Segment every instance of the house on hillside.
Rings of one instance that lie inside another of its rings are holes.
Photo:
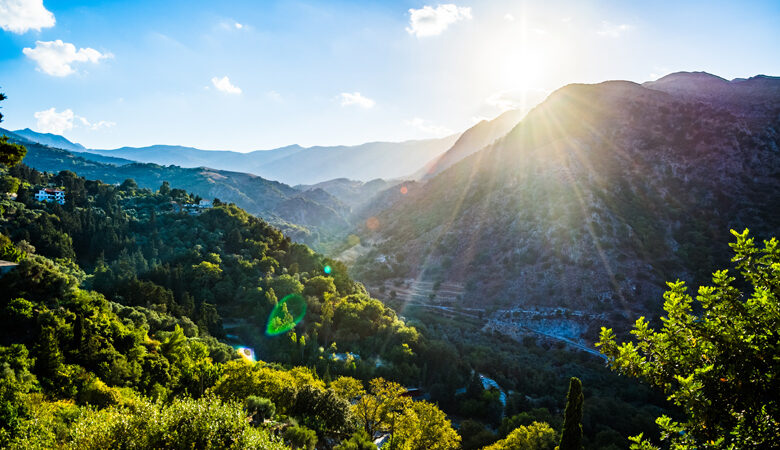
[[[65,191],[59,189],[47,188],[42,188],[34,196],[35,199],[40,202],[51,202],[53,201],[58,203],[61,205],[65,205]]]

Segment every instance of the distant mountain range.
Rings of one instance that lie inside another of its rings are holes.
[[[368,282],[376,295],[387,297],[387,291],[378,288],[391,280],[395,287],[409,279],[463,287],[462,304],[498,307],[560,306],[592,312],[612,312],[629,317],[659,309],[664,281],[679,278],[706,283],[712,270],[728,266],[729,229],[750,228],[759,239],[780,234],[780,78],[763,76],[729,81],[704,73],[677,73],[643,85],[623,81],[568,85],[549,96],[504,137],[443,170],[418,188],[411,189],[358,228],[359,244],[345,251],[358,260],[352,266],[357,278]]]
[[[116,158],[115,163],[125,160],[166,165],[174,165],[187,168],[204,167],[249,173],[288,184],[313,184],[337,178],[347,178],[367,181],[379,178],[390,179],[408,176],[433,159],[448,150],[457,139],[458,135],[437,139],[398,142],[375,142],[352,146],[319,146],[306,148],[296,145],[269,150],[262,150],[245,153],[224,150],[218,151],[171,145],[157,145],[141,148],[127,147],[111,150],[87,149],[61,136],[39,133],[26,129],[12,132],[28,140],[53,147],[81,153],[82,158],[107,162],[106,157]]]

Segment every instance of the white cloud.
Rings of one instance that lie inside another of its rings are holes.
[[[508,13],[504,15],[504,19],[511,22],[513,22],[517,19],[511,14]]]
[[[109,53],[103,53],[91,48],[81,48],[77,51],[75,46],[70,43],[65,43],[60,40],[46,42],[37,40],[35,48],[24,48],[23,53],[28,57],[36,62],[38,66],[38,70],[53,76],[63,77],[75,73],[75,69],[70,65],[75,62],[86,62],[97,63],[102,59],[110,58],[114,56]]]
[[[346,106],[355,105],[367,109],[371,108],[375,105],[375,101],[362,95],[360,92],[348,93],[345,92],[340,94],[341,100],[341,106]]]
[[[0,0],[0,28],[6,31],[21,34],[33,29],[39,31],[43,28],[53,27],[56,21],[54,15],[44,7],[42,0]]]
[[[67,109],[59,113],[53,108],[50,109],[34,113],[34,116],[37,120],[37,129],[41,132],[48,133],[61,134],[73,128],[74,114],[72,110]]]
[[[238,87],[232,84],[227,76],[221,77],[223,78],[213,77],[211,81],[215,88],[222,92],[230,94],[241,94],[242,90]]]
[[[84,117],[76,115],[71,109],[66,109],[61,112],[57,112],[55,108],[52,108],[34,113],[34,118],[37,119],[37,128],[40,132],[58,134],[62,134],[67,131],[73,129],[75,125],[79,123],[89,130],[98,130],[115,126],[115,122],[106,121],[102,120],[97,122],[92,123]]]
[[[435,136],[445,136],[451,134],[452,130],[444,126],[435,124],[430,121],[417,117],[410,120],[405,120],[403,124],[415,128],[427,134]]]
[[[234,25],[235,28],[240,30],[241,29],[245,26],[238,22],[235,22]]]
[[[603,21],[601,27],[597,32],[598,35],[606,37],[614,38],[618,37],[627,31],[631,30],[633,27],[627,24],[613,24],[607,21]]]
[[[84,126],[91,130],[99,130],[105,128],[111,128],[117,124],[114,122],[102,120],[97,122],[91,123],[85,118],[80,116],[75,116]]]
[[[439,5],[435,8],[427,5],[420,9],[409,9],[410,17],[410,24],[405,30],[410,34],[420,37],[432,36],[441,34],[448,26],[459,21],[472,18],[470,7],[460,7],[453,4],[445,4]]]

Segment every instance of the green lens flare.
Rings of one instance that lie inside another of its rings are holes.
[[[294,328],[297,324],[301,322],[305,315],[307,305],[305,300],[300,294],[289,294],[277,303],[270,315],[267,323],[266,332],[267,336],[276,336],[285,333]]]
[[[325,274],[330,274],[332,270],[331,266],[327,265],[325,266],[324,266],[323,270]]]

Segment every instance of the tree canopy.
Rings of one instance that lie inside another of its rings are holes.
[[[632,332],[636,342],[617,343],[612,329],[602,328],[599,345],[614,369],[626,375],[640,378],[662,389],[673,403],[681,408],[684,417],[677,421],[665,414],[657,419],[662,439],[675,448],[768,448],[780,441],[780,306],[780,250],[776,238],[764,242],[763,248],[758,248],[746,229],[741,233],[731,230],[737,242],[729,244],[734,252],[733,260],[740,275],[739,280],[726,270],[715,271],[712,278],[712,286],[700,286],[695,301],[682,281],[668,283],[669,289],[664,295],[665,316],[661,318],[662,327],[656,332],[642,316],[637,320]],[[639,437],[634,439],[636,448],[653,448]]]

